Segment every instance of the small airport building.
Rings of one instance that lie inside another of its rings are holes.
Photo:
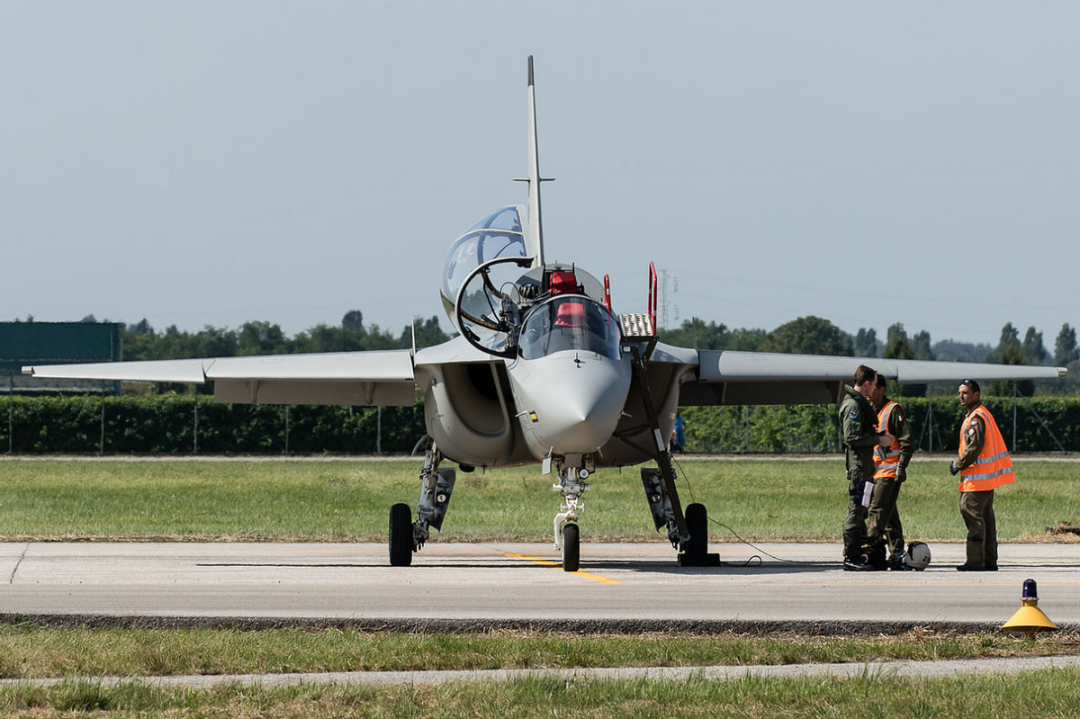
[[[24,395],[73,394],[120,395],[120,383],[100,380],[46,379],[22,375],[21,368],[26,365],[122,361],[122,342],[119,323],[69,322],[0,322],[0,385],[7,393]]]

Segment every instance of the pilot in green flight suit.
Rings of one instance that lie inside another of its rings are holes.
[[[849,498],[848,511],[843,527],[844,557],[844,569],[853,571],[874,569],[867,558],[862,556],[866,535],[866,521],[875,468],[873,457],[874,450],[884,442],[890,442],[889,438],[878,435],[875,426],[876,414],[869,400],[876,384],[876,371],[864,365],[860,365],[853,376],[854,388],[844,384],[845,396],[839,406],[839,416],[845,453],[846,474],[849,484]]]

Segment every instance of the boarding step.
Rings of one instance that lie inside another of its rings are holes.
[[[627,313],[619,315],[620,326],[624,340],[647,340],[656,338],[652,320],[649,314],[637,313]]]

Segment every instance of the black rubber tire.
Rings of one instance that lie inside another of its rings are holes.
[[[391,566],[410,566],[413,552],[413,541],[412,512],[408,504],[399,503],[391,506],[389,522],[389,554]]]
[[[706,507],[698,502],[687,506],[685,513],[686,523],[690,538],[684,550],[687,555],[698,557],[702,557],[708,554],[708,523]]]
[[[580,552],[580,531],[577,524],[568,523],[563,526],[562,548],[563,562],[563,569],[567,572],[577,572],[579,568]]]

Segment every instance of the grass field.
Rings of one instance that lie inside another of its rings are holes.
[[[224,686],[212,690],[162,689],[138,683],[109,688],[92,681],[70,681],[51,688],[19,686],[0,688],[0,715],[7,717],[134,716],[221,717],[457,717],[461,716],[660,717],[1073,717],[1080,706],[1080,671],[1046,670],[1025,675],[913,680],[868,673],[856,679],[826,678],[664,682],[536,679],[405,687],[305,686],[283,689]],[[802,637],[574,635],[514,632],[483,634],[390,634],[340,630],[284,629],[250,632],[225,629],[154,630],[13,625],[0,625],[0,677],[11,678],[380,670],[788,663],[961,658],[1076,653],[1080,639],[1068,633],[1029,641],[998,635],[909,634],[897,637]],[[399,500],[415,505],[420,461],[194,461],[0,461],[0,539],[191,539],[385,540],[388,507]],[[682,502],[705,502],[713,519],[713,540],[730,541],[732,529],[748,540],[837,541],[847,501],[842,460],[784,460],[726,459],[684,461],[679,468]],[[551,519],[560,502],[550,479],[532,468],[460,474],[441,541],[500,539],[548,541]],[[1043,539],[1045,525],[1080,520],[1080,498],[1075,490],[1080,463],[1027,461],[1017,464],[1018,484],[1001,490],[995,501],[1001,539]],[[598,472],[585,500],[584,539],[639,540],[656,539],[636,469]],[[909,537],[946,541],[963,539],[955,482],[944,460],[914,462],[899,503]]]
[[[531,631],[499,631],[483,633],[368,632],[347,628],[285,628],[250,631],[205,628],[167,629],[56,627],[17,624],[0,626],[0,679],[65,677],[207,675],[259,673],[445,670],[734,665],[785,665],[803,663],[962,659],[1066,654],[1080,650],[1080,636],[1070,633],[1047,635],[1034,642],[1003,634],[958,635],[946,632],[914,631],[898,636],[805,637],[793,634],[763,635],[666,633],[644,634],[583,634]]]
[[[421,461],[191,461],[0,461],[0,539],[112,538],[117,539],[192,539],[385,540],[390,505],[404,501],[415,507]],[[684,506],[697,500],[709,508],[713,540],[731,541],[733,531],[748,540],[836,541],[847,503],[842,460],[787,461],[728,459],[683,461],[679,467],[679,487]],[[514,469],[460,473],[440,541],[504,540],[547,541],[560,498],[536,466]],[[1063,521],[1080,522],[1080,492],[1075,491],[1080,463],[1025,460],[1017,465],[1018,484],[1000,489],[995,499],[999,538],[1032,540],[1045,537],[1045,526]],[[582,536],[586,540],[647,540],[656,538],[636,468],[597,472],[592,488],[584,497]],[[899,506],[908,538],[942,541],[964,538],[955,479],[947,474],[947,460],[914,462],[900,496]]]
[[[69,682],[50,689],[27,687],[0,690],[0,712],[6,717],[134,717],[157,716],[194,718],[199,717],[321,718],[338,717],[501,717],[556,717],[669,719],[673,717],[708,717],[877,719],[940,718],[989,719],[1075,718],[1080,701],[1080,671],[1052,670],[1007,676],[967,676],[944,679],[904,679],[869,672],[857,678],[743,679],[725,682],[693,678],[685,681],[525,679],[502,683],[481,682],[383,687],[304,685],[288,688],[225,686],[212,690],[162,689],[136,683],[108,689],[94,682]]]
[[[582,635],[535,632],[497,632],[486,634],[367,633],[346,629],[278,629],[254,632],[203,629],[157,630],[9,625],[0,627],[0,675],[5,678],[126,676],[132,682],[109,687],[93,680],[68,681],[51,688],[18,685],[0,688],[0,715],[18,717],[121,716],[246,717],[448,717],[471,716],[534,717],[696,717],[1070,717],[1080,705],[1080,673],[1074,670],[1045,670],[1021,676],[974,676],[952,679],[901,679],[870,669],[857,678],[747,679],[726,682],[706,681],[520,679],[507,682],[459,682],[440,685],[380,687],[310,685],[279,689],[225,685],[209,690],[152,687],[138,682],[138,677],[193,674],[383,670],[741,665],[1029,656],[1074,652],[1080,640],[1075,634],[1055,635],[1033,642],[1002,635],[961,636],[917,631],[895,637],[826,637],[666,634],[644,635]]]

